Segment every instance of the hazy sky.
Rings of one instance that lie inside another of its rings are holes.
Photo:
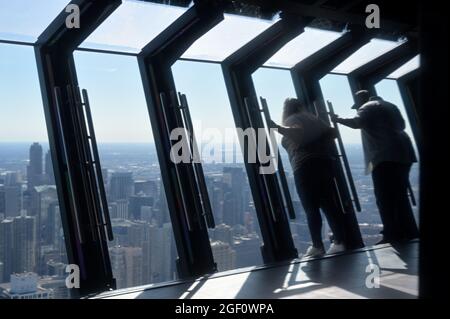
[[[136,57],[86,52],[75,52],[75,58],[80,87],[88,89],[98,142],[152,142],[153,138],[148,113],[137,64]],[[29,46],[0,44],[0,142],[27,142],[47,140],[47,136],[33,48]],[[194,123],[206,128],[215,128],[223,132],[227,128],[234,128],[234,122],[219,64],[179,61],[173,67],[177,90],[187,94]],[[159,29],[180,15],[185,9],[126,1],[87,40],[91,44],[133,48],[137,50],[157,33]],[[0,38],[34,42],[39,34],[69,0],[18,0],[12,1],[0,0]],[[223,22],[211,30],[191,47],[189,57],[211,54],[217,56],[226,51],[224,44],[231,47],[241,45],[243,40],[236,36],[236,29],[245,24],[247,37],[251,38],[269,26],[271,22],[228,15]],[[273,119],[280,121],[282,104],[285,98],[296,96],[288,70],[260,68],[253,76],[257,93],[267,98]],[[286,45],[273,59],[278,64],[306,55],[335,39],[340,34],[316,30],[309,30]],[[352,99],[346,76],[328,75],[321,82],[325,98],[333,102],[337,113],[344,116],[354,116],[354,111],[349,109]],[[378,54],[397,44],[385,41],[373,41],[350,60],[353,66],[364,63],[370,54]],[[384,80],[376,87],[382,96],[398,105],[404,111],[395,81]],[[342,129],[346,143],[360,143],[360,135],[357,130]],[[150,32],[146,26],[149,17],[152,17]]]
[[[80,86],[87,89],[89,93],[98,142],[152,142],[152,134],[140,77],[135,57],[85,52],[76,52],[75,57]],[[0,121],[0,141],[45,141],[47,137],[33,49],[27,46],[0,44]],[[234,126],[232,114],[219,64],[179,61],[173,67],[177,90],[187,94],[194,122],[201,120],[202,126],[222,129]],[[280,121],[282,102],[286,97],[295,95],[289,71],[263,68],[254,73],[253,77],[258,95],[267,98],[273,120]],[[349,108],[352,104],[351,92],[345,76],[332,74],[322,78],[321,83],[325,98],[332,101],[338,114],[351,117],[355,112]],[[392,80],[384,80],[377,85],[378,93],[386,99],[398,105],[404,114],[403,106],[396,82]],[[342,128],[342,133],[347,143],[360,143],[360,135],[358,131]]]

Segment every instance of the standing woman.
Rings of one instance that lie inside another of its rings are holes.
[[[330,254],[345,251],[344,240],[344,226],[342,212],[334,188],[334,160],[332,148],[335,131],[316,116],[310,113],[298,99],[289,98],[284,101],[282,120],[283,127],[272,122],[268,125],[277,129],[279,133],[283,135],[282,145],[287,151],[294,175],[297,191],[305,211],[313,245],[307,249],[305,257],[315,257],[326,254],[322,240],[322,220],[320,210],[321,208],[333,233],[333,242],[327,252]]]

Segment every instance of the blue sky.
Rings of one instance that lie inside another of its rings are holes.
[[[85,52],[76,52],[75,57],[80,86],[88,89],[98,140],[102,142],[152,142],[152,134],[140,77],[135,57]],[[14,45],[0,44],[0,100],[2,105],[0,111],[0,141],[45,141],[47,137],[37,73],[32,47]],[[219,64],[179,61],[173,67],[174,76],[178,90],[187,94],[194,120],[201,119],[204,127],[216,127],[222,130],[228,127],[233,127],[233,120],[224,82]],[[289,72],[285,70],[261,68],[253,76],[257,93],[267,98],[273,119],[279,121],[281,116],[282,103],[286,97],[295,95]],[[352,116],[355,112],[348,107],[353,103],[346,76],[331,74],[320,80],[325,98],[333,102],[336,112],[343,116]],[[377,85],[378,92],[386,99],[398,105],[403,112],[403,107],[396,82],[392,80],[384,80]],[[344,139],[349,143],[359,143],[360,136],[358,131],[342,128]]]
[[[88,89],[98,142],[147,143],[153,140],[147,108],[135,57],[85,52],[75,52],[75,58],[80,87]],[[0,142],[14,142],[47,141],[47,136],[33,49],[28,46],[0,44]],[[126,1],[85,41],[84,46],[116,48],[136,52],[163,28],[186,10],[177,8],[132,1]],[[219,64],[178,61],[173,67],[177,90],[187,94],[194,123],[201,120],[202,126],[217,128],[223,132],[226,128],[235,127]],[[0,0],[0,39],[28,41],[34,42],[39,34],[64,7],[69,0],[47,0],[43,1],[27,0]],[[223,21],[197,41],[185,54],[189,58],[201,57],[213,60],[222,60],[231,48],[236,49],[265,29],[273,22],[227,15]],[[261,68],[253,76],[257,93],[267,98],[273,119],[280,122],[282,105],[285,98],[295,96],[289,72],[285,70]],[[309,29],[281,49],[267,64],[274,65],[286,65],[309,54],[338,37],[339,33]],[[325,98],[333,102],[337,113],[344,116],[353,116],[354,112],[348,108],[353,103],[346,76],[328,75],[321,82]],[[356,66],[367,60],[370,55],[381,53],[397,44],[390,42],[377,40],[361,50],[344,67],[350,65]],[[403,112],[403,107],[395,81],[383,80],[377,87],[381,95],[399,106]],[[343,128],[342,133],[347,143],[360,143],[360,135],[358,131]]]

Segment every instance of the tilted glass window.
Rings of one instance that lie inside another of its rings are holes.
[[[362,47],[333,69],[332,72],[336,73],[340,73],[347,74],[353,71],[359,67],[384,54],[388,52],[404,42],[398,40],[397,42],[379,39],[372,39],[371,41]]]
[[[194,43],[181,57],[195,60],[222,61],[272,25],[276,21],[265,20],[235,15],[225,14],[225,19],[209,31]]]
[[[187,10],[187,8],[165,5],[154,3],[138,1],[125,0],[79,47],[86,48],[115,51],[120,52],[139,53],[143,47],[158,35]]]
[[[186,94],[193,123],[195,135],[202,161],[208,193],[217,227],[209,230],[213,255],[219,271],[223,271],[243,267],[262,264],[260,248],[262,244],[261,235],[240,146],[236,132],[236,128],[223,77],[221,68],[219,64],[184,61],[178,61],[172,68],[177,88],[181,93]]]
[[[20,294],[25,290],[32,294],[47,293],[55,298],[66,298],[70,296],[65,284],[67,259],[57,191],[55,182],[42,101],[33,47],[0,44],[0,117],[2,121],[0,128],[0,295]]]
[[[388,78],[395,79],[397,79],[408,73],[413,71],[419,68],[420,66],[420,55],[417,55],[389,75],[388,74]]]
[[[59,13],[63,11],[70,1],[68,0],[16,0],[12,1],[8,0],[0,0],[0,40],[5,40],[35,43],[38,37],[47,27]]]
[[[268,66],[286,68],[292,68],[293,66],[317,51],[339,38],[343,33],[334,32],[306,27],[304,32],[289,42],[267,61],[263,66]]]
[[[75,58],[80,87],[88,90],[94,126],[102,168],[103,178],[107,192],[107,198],[114,236],[114,240],[108,243],[113,272],[118,288],[168,281],[176,278],[175,260],[177,256],[170,219],[148,112],[138,66],[134,57],[88,52],[75,52]]]

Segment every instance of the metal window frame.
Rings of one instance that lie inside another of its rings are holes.
[[[377,83],[386,77],[418,54],[418,42],[413,39],[408,39],[408,40],[389,51],[366,63],[349,73],[348,78],[352,94],[362,89],[368,90],[371,95],[376,95],[375,84]]]
[[[391,50],[361,66],[355,70],[348,74],[348,79],[353,96],[359,90],[363,89],[368,90],[370,95],[376,95],[375,85],[403,65],[416,56],[419,52],[419,45],[417,39],[410,39]],[[417,110],[417,105],[412,98],[412,93],[410,79],[413,78],[418,82],[419,68],[404,75],[396,80],[399,86],[400,92],[413,133],[416,142],[419,148],[421,147],[421,135],[418,123]]]
[[[411,71],[396,79],[401,98],[403,102],[416,144],[419,150],[419,154],[423,144],[421,133],[422,132],[421,127],[420,118],[418,114],[419,92],[420,68]]]
[[[145,95],[163,180],[178,253],[177,266],[178,273],[181,278],[190,278],[218,271],[214,261],[206,223],[201,211],[202,201],[196,190],[198,186],[195,180],[194,163],[184,163],[174,164],[170,158],[170,149],[171,143],[169,133],[175,128],[184,127],[182,117],[171,67],[186,50],[200,37],[224,19],[222,9],[214,3],[199,0],[194,2],[194,5],[154,39],[147,44],[137,56],[138,63]],[[168,97],[165,104],[161,99],[161,93]]]
[[[34,45],[37,67],[52,159],[56,182],[67,253],[69,263],[78,265],[80,269],[80,288],[71,290],[71,296],[81,296],[115,288],[115,281],[113,277],[105,232],[100,229],[98,225],[92,225],[88,216],[93,213],[92,209],[97,203],[83,191],[83,187],[87,184],[94,187],[86,177],[83,171],[82,154],[76,146],[77,135],[81,134],[74,123],[75,117],[68,108],[58,108],[58,101],[55,96],[55,87],[64,88],[70,85],[76,88],[78,84],[74,61],[73,53],[77,46],[121,4],[120,0],[95,1],[90,0],[73,0],[69,3],[78,5],[80,9],[80,18],[81,24],[79,29],[67,29],[65,21],[68,14],[63,10],[42,33]],[[61,101],[69,100],[66,90],[61,90]]]
[[[252,73],[264,64],[270,57],[287,43],[304,31],[304,28],[310,19],[294,17],[281,13],[281,19],[231,55],[222,62],[222,69],[236,127],[244,129],[253,127],[255,129],[264,127],[261,112],[247,109],[247,100],[255,106],[259,106],[252,77]],[[280,187],[275,174],[259,174],[260,163],[249,163],[247,158],[248,142],[242,145],[244,160],[263,240],[261,250],[264,262],[268,263],[291,259],[298,257],[297,251],[293,242],[286,210],[284,206]]]

